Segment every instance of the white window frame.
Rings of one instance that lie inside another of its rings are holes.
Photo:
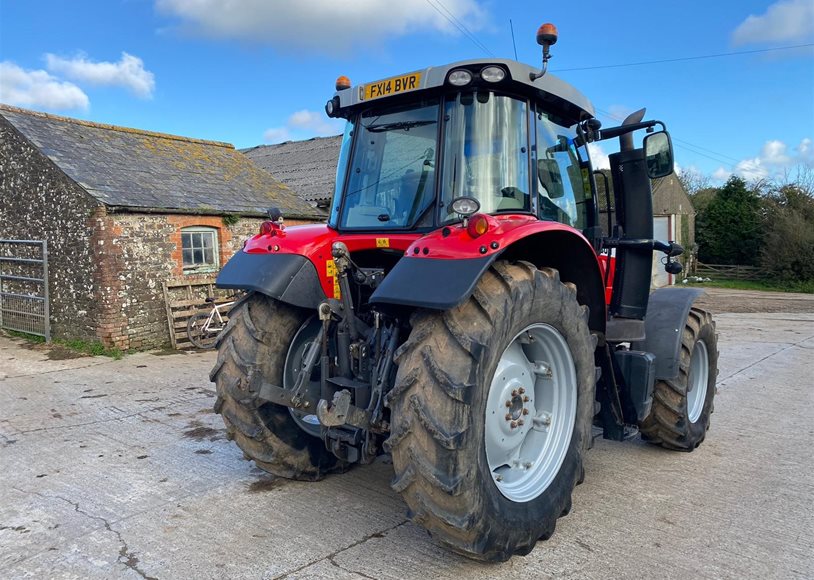
[[[181,241],[182,267],[184,274],[190,274],[210,272],[219,270],[219,231],[217,228],[202,226],[194,226],[181,228]],[[211,236],[212,244],[211,250],[212,254],[212,259],[207,261],[206,256],[209,249],[205,247],[204,239],[203,235]],[[189,236],[190,246],[185,245],[185,234],[200,234],[200,244],[195,244],[195,236]],[[199,250],[203,261],[195,263],[196,254]],[[187,263],[187,257],[191,257],[191,263]]]

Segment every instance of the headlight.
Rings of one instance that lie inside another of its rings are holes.
[[[460,197],[452,200],[451,207],[452,211],[462,216],[467,217],[477,212],[480,208],[480,204],[476,199],[469,197]]]
[[[496,83],[501,81],[505,78],[506,74],[505,70],[503,68],[496,66],[488,66],[481,70],[481,78],[485,81],[492,83]]]
[[[339,106],[339,97],[335,97],[326,102],[325,111],[328,116],[332,118],[338,116]]]
[[[468,84],[472,81],[472,75],[468,70],[459,69],[461,70],[456,70],[450,73],[448,79],[449,83],[455,86],[464,86]]]

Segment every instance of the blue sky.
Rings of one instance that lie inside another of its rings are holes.
[[[665,120],[675,140],[677,164],[722,179],[734,172],[750,178],[778,176],[814,161],[814,0],[747,0],[714,2],[709,0],[597,2],[456,0],[85,0],[0,0],[0,102],[89,120],[234,143],[238,147],[338,133],[341,128],[322,113],[337,75],[347,75],[356,83],[467,58],[513,56],[509,19],[513,22],[519,61],[538,63],[541,55],[534,38],[537,27],[546,20],[557,24],[560,35],[549,70],[581,89],[593,102],[605,127],[631,111],[646,105],[649,117]],[[808,47],[635,66],[609,67],[613,65],[797,46]]]

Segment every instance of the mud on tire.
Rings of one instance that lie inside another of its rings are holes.
[[[682,336],[679,366],[679,376],[675,379],[657,381],[654,388],[652,411],[640,424],[640,431],[643,439],[649,442],[670,449],[684,451],[692,451],[703,442],[710,423],[710,416],[713,411],[718,358],[717,337],[714,322],[710,313],[704,310],[693,307],[690,311]],[[691,420],[690,398],[688,388],[692,380],[691,373],[693,353],[698,342],[703,342],[707,358],[707,369],[708,377],[705,395],[697,419]]]
[[[249,295],[232,309],[227,327],[217,340],[218,360],[210,374],[210,380],[216,383],[217,397],[214,411],[221,414],[227,429],[227,436],[235,441],[246,457],[254,461],[258,467],[277,476],[293,479],[314,481],[322,478],[326,473],[344,467],[337,458],[327,450],[321,440],[306,433],[297,426],[287,408],[258,400],[258,392],[252,389],[252,378],[258,373],[272,384],[283,385],[283,370],[290,342],[306,317],[306,313],[258,293]]]
[[[589,442],[594,395],[594,348],[587,322],[587,308],[578,304],[574,285],[560,283],[558,271],[548,268],[539,270],[530,264],[498,262],[483,276],[470,300],[447,312],[416,311],[412,319],[412,333],[396,355],[399,366],[396,382],[386,401],[391,409],[391,435],[384,446],[392,451],[395,476],[391,486],[405,498],[412,519],[426,528],[442,545],[472,558],[499,562],[531,551],[538,539],[547,539],[554,531],[556,520],[570,511],[572,489],[583,476],[582,455]],[[577,380],[576,420],[565,457],[553,481],[540,495],[529,501],[515,502],[506,498],[497,487],[489,467],[484,446],[486,398],[498,361],[517,333],[533,323],[545,323],[555,328],[566,340],[574,363]]]

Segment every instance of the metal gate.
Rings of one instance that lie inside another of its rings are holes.
[[[48,343],[51,339],[50,333],[47,241],[42,241],[0,239],[0,327],[7,329],[43,336]]]

